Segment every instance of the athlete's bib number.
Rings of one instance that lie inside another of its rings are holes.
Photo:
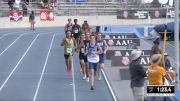
[[[81,53],[84,53],[85,52],[83,47],[82,49],[81,47]]]
[[[67,48],[67,53],[72,54],[72,48]]]
[[[74,33],[78,33],[78,29],[76,29],[75,28]]]

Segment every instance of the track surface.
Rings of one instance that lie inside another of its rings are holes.
[[[80,71],[80,67],[79,63],[78,54],[75,54],[73,58],[74,62],[74,83],[72,76],[68,76],[66,73],[65,64],[63,53],[63,47],[60,46],[60,43],[63,37],[64,37],[63,28],[38,28],[34,31],[33,31],[26,28],[22,29],[6,29],[0,30],[0,101],[114,101],[108,87],[107,86],[105,80],[98,81],[96,77],[95,90],[90,92],[90,84],[83,80],[82,79],[82,74]]]

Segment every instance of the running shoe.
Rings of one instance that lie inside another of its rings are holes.
[[[86,75],[84,75],[83,78],[84,81],[86,79]]]
[[[90,90],[94,90],[94,88],[95,87],[91,86]]]
[[[98,78],[99,81],[103,80],[102,79],[101,74]]]
[[[88,78],[87,76],[86,81],[89,82],[89,77]]]

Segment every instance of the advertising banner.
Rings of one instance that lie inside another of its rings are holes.
[[[108,34],[106,32],[106,35],[102,34],[102,38],[107,39],[122,39],[135,38],[139,38],[134,34],[136,33],[118,33],[112,34],[114,33]]]
[[[12,10],[10,10],[9,15],[10,21],[22,21],[23,17],[22,12],[21,11],[15,12]]]
[[[43,10],[41,11],[40,12],[40,19],[44,21],[54,21],[54,16],[53,12],[52,12],[48,10]]]
[[[148,19],[148,13],[149,15],[152,19],[159,18],[165,18],[167,13],[168,16],[168,18],[174,18],[174,11],[171,7],[168,11],[168,13],[167,10],[168,9],[164,9],[150,10],[140,10],[142,11],[136,10],[122,10],[117,12],[117,19]]]
[[[130,56],[131,55],[131,51],[133,50],[108,50],[106,54],[106,59],[111,59],[112,56]],[[147,55],[145,56],[150,55],[150,50],[142,50],[142,55],[144,56]]]
[[[126,46],[133,43],[136,43],[137,46],[140,46],[140,39],[136,38],[137,39],[130,38],[132,39],[104,39],[108,45],[109,46]]]
[[[130,61],[131,57],[129,56],[112,56],[111,62],[111,66],[129,66],[129,64],[131,60]],[[148,66],[149,65],[150,57],[149,55],[143,55],[145,56],[141,56],[140,64],[144,66]]]

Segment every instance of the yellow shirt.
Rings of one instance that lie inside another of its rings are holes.
[[[147,72],[149,84],[152,85],[163,85],[163,77],[165,76],[165,72],[166,73],[164,68],[160,66],[149,66],[148,69],[148,74]]]

